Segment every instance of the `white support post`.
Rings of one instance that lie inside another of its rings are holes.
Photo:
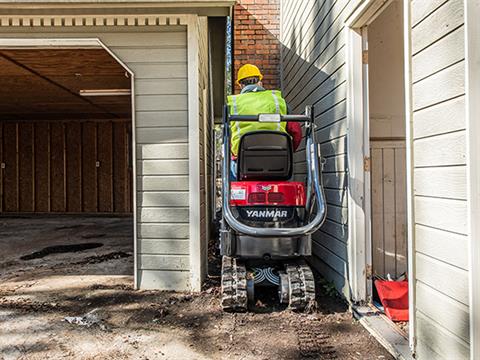
[[[200,291],[202,280],[202,259],[203,255],[201,251],[200,200],[200,159],[199,138],[200,134],[199,127],[199,50],[198,23],[198,15],[189,15],[187,22],[188,72],[188,124],[189,158],[189,224],[190,278],[190,286],[193,291]]]
[[[406,164],[407,206],[407,241],[409,289],[409,345],[412,353],[415,353],[415,308],[416,304],[415,299],[415,234],[414,228],[415,224],[414,209],[414,186],[413,181],[414,177],[413,160],[413,121],[412,98],[412,83],[411,60],[411,7],[410,0],[404,0],[403,6],[404,12],[404,64],[405,94],[406,156]]]
[[[362,58],[362,35],[360,31],[346,26],[344,31],[347,31],[347,64],[348,68],[347,87],[347,131],[350,135],[348,143],[348,190],[348,239],[349,276],[351,291],[351,301],[356,302],[365,301],[367,297],[366,278],[366,236],[365,225],[366,221],[364,208],[365,202],[364,149],[364,92]]]
[[[470,265],[469,269],[470,287],[470,353],[471,359],[480,359],[480,283],[479,279],[480,267],[480,143],[478,139],[480,135],[480,105],[479,101],[480,97],[480,24],[478,20],[480,16],[480,1],[465,0],[465,31],[466,85],[467,152],[468,184],[468,218],[470,241]]]

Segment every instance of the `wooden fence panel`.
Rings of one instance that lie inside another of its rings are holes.
[[[384,278],[389,273],[394,279],[407,271],[406,254],[407,243],[406,232],[406,180],[405,141],[371,141],[371,169],[372,235],[372,251],[373,273]]]

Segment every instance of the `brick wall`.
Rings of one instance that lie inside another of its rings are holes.
[[[280,0],[238,0],[234,8],[233,24],[234,30],[233,58],[235,82],[237,72],[240,66],[246,63],[251,63],[257,65],[264,76],[263,83],[267,89],[280,89],[280,45],[279,41],[280,23]],[[235,91],[239,92],[239,87],[235,83]]]

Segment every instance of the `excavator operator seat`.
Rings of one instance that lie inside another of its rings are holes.
[[[292,177],[293,167],[293,153],[292,140],[290,134],[273,131],[260,131],[256,132],[245,133],[240,140],[238,160],[238,180],[243,181],[282,180],[288,180]]]

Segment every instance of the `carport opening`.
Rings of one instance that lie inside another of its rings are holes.
[[[102,275],[133,275],[133,189],[131,76],[111,54],[99,46],[98,48],[0,48],[0,77],[2,81],[0,96],[0,243],[2,248],[1,273],[7,277],[26,267],[45,275],[81,274]]]

